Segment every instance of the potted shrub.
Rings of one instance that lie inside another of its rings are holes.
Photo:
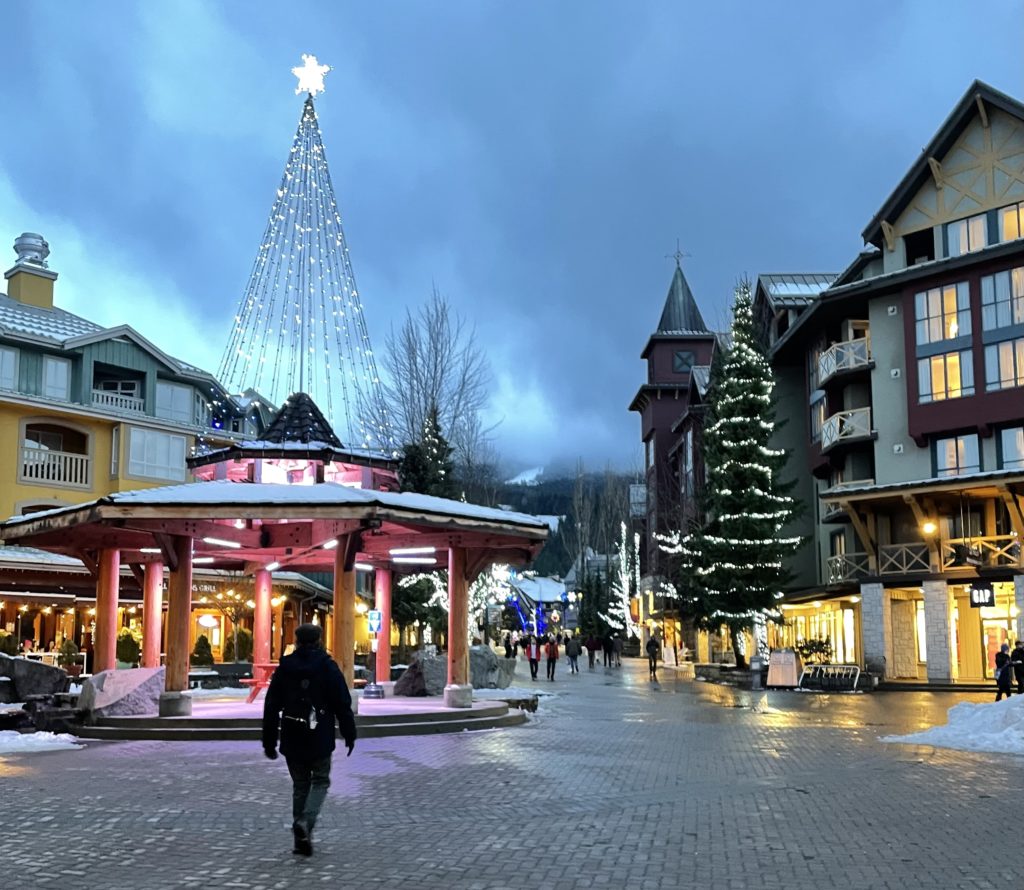
[[[214,659],[210,643],[205,633],[198,636],[193,652],[191,655],[191,663],[198,667],[209,667],[213,665]]]
[[[82,666],[79,656],[79,648],[72,639],[66,637],[63,641],[58,652],[57,663],[72,677],[78,677],[82,671]]]
[[[14,634],[10,634],[5,631],[0,630],[0,653],[11,656],[16,656],[18,652],[17,640]]]
[[[247,662],[252,661],[253,641],[252,633],[245,628],[236,628],[235,633],[227,637],[224,652],[224,662]],[[237,654],[235,648],[235,639],[237,639]]]
[[[116,657],[117,661],[129,667],[134,667],[138,664],[141,654],[141,646],[130,628],[122,628],[118,635],[116,645]]]

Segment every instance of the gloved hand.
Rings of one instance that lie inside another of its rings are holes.
[[[270,760],[276,760],[278,756],[277,748],[265,747],[264,752],[265,756]]]
[[[346,740],[345,743],[347,750],[347,756],[351,756],[354,749],[355,741],[354,739],[352,740]]]

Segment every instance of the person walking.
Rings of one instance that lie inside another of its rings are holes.
[[[332,754],[335,748],[335,722],[339,727],[350,757],[357,735],[349,690],[339,667],[321,646],[321,626],[306,623],[295,630],[296,648],[292,654],[283,656],[273,675],[266,695],[262,726],[262,744],[266,758],[277,759],[279,741],[293,785],[293,819],[294,853],[307,856],[312,855],[312,833],[329,788]]]
[[[510,633],[506,633],[503,641],[505,653],[504,658],[509,659],[513,657],[513,653],[511,635]]]
[[[578,662],[578,657],[581,652],[581,645],[578,636],[574,635],[567,638],[565,645],[565,652],[571,674],[579,673]]]
[[[584,644],[588,654],[588,665],[590,670],[593,670],[595,666],[595,659],[599,644],[593,634],[590,634]]]
[[[657,664],[660,653],[660,645],[656,636],[652,635],[647,642],[645,649],[648,656],[650,676],[651,681],[657,681]]]
[[[528,659],[530,668],[531,680],[536,680],[538,673],[539,663],[541,655],[541,647],[539,642],[535,636],[530,635],[523,645],[524,655]]]
[[[1003,643],[995,657],[995,678],[997,686],[997,691],[995,701],[1000,701],[1004,694],[1009,698],[1012,694],[1013,667],[1008,643]]]
[[[1017,687],[1016,691],[1018,695],[1024,695],[1024,642],[1018,640],[1015,644],[1014,648],[1010,655]]]
[[[603,656],[603,665],[605,668],[612,667],[614,662],[614,642],[610,631],[604,638],[602,642]]]
[[[549,637],[545,648],[545,652],[547,663],[547,679],[554,682],[556,665],[559,657],[559,644],[556,637]]]
[[[615,667],[622,667],[622,655],[624,648],[624,641],[621,634],[617,634],[613,641],[613,647]]]

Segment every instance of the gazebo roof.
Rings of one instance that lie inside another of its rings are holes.
[[[374,491],[329,483],[311,485],[253,484],[220,481],[120,492],[89,502],[11,518],[0,526],[0,538],[6,541],[90,559],[92,551],[117,548],[127,562],[172,561],[171,536],[192,537],[195,563],[237,570],[267,567],[306,570],[334,568],[334,541],[344,535],[357,535],[351,558],[377,565],[389,565],[393,549],[462,547],[476,552],[471,569],[495,560],[519,565],[533,561],[550,531],[545,521],[528,515],[418,494]]]

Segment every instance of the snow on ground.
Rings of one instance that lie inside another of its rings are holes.
[[[83,747],[74,736],[67,734],[56,734],[49,732],[21,733],[13,731],[0,731],[0,755],[71,749]]]
[[[207,699],[220,698],[243,699],[249,695],[251,690],[247,687],[224,687],[226,688],[213,689],[197,688],[188,690],[187,693],[194,699]]]
[[[1014,696],[999,702],[979,703],[963,702],[949,709],[947,724],[909,735],[884,737],[880,740],[884,742],[925,745],[977,752],[1024,754],[1024,696]]]
[[[501,700],[511,698],[519,699],[533,697],[547,697],[559,695],[557,691],[547,691],[543,689],[531,687],[517,687],[511,686],[504,689],[474,689],[473,695],[475,699],[486,700]]]

